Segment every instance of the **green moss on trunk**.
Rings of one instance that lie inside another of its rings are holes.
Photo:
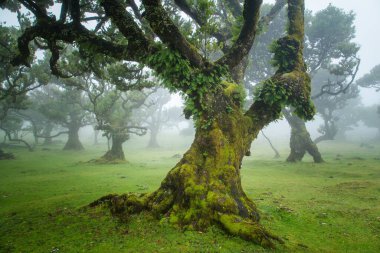
[[[260,217],[254,202],[248,198],[242,188],[240,173],[242,159],[250,147],[251,143],[259,131],[252,131],[252,120],[243,113],[232,101],[225,97],[224,101],[230,101],[231,111],[226,111],[225,106],[213,107],[219,112],[213,118],[212,124],[206,128],[198,127],[194,142],[178,164],[171,170],[163,181],[159,189],[152,193],[141,196],[129,194],[119,196],[111,195],[94,203],[106,203],[114,214],[122,218],[128,217],[129,214],[146,210],[152,212],[156,217],[166,219],[171,223],[184,229],[204,230],[213,225],[220,225],[230,233],[255,242],[263,246],[274,247],[274,240],[279,240],[264,229],[259,223]],[[207,115],[203,116],[208,119]],[[217,100],[219,104],[221,100]]]
[[[288,162],[296,162],[301,161],[306,153],[307,152],[312,156],[315,163],[319,163],[324,162],[316,144],[313,142],[307,129],[304,121],[291,113],[285,110],[283,110],[286,119],[291,127],[291,132],[290,145],[291,151],[287,159]]]
[[[106,152],[106,154],[102,156],[100,160],[103,160],[107,162],[114,161],[125,161],[125,157],[122,145],[126,140],[127,139],[125,135],[126,134],[112,134],[112,145],[110,150]]]

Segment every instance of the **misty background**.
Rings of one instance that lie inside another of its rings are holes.
[[[330,4],[342,9],[347,13],[351,11],[355,12],[355,18],[354,22],[356,30],[356,37],[352,40],[357,43],[360,47],[358,54],[361,61],[356,79],[358,79],[368,72],[375,66],[380,64],[380,52],[378,48],[380,44],[380,35],[377,31],[380,23],[380,16],[378,12],[380,9],[380,1],[376,0],[353,1],[339,0],[332,1],[330,0],[305,0],[306,9],[311,10],[313,14],[325,8]],[[263,130],[271,140],[274,146],[280,149],[289,147],[290,127],[284,118],[272,123]],[[338,136],[337,140],[344,138],[347,141],[363,143],[370,141],[378,140],[379,130],[365,126],[361,121],[350,130],[345,132],[343,136]],[[361,102],[363,106],[371,106],[380,104],[380,92],[376,92],[374,88],[363,88],[359,87],[360,92],[359,97],[352,100],[351,105],[337,113],[344,113],[357,103]],[[165,148],[171,148],[172,144],[167,141],[167,136],[171,134],[179,134],[183,130],[190,127],[192,123],[191,120],[185,120],[182,117],[178,125],[168,126],[162,128],[158,137],[158,141],[164,144],[160,145]],[[323,122],[319,114],[317,114],[314,120],[305,123],[313,140],[321,134],[317,130]],[[7,25],[18,26],[17,18],[7,10],[0,10],[0,21]],[[179,94],[171,94],[171,98],[164,106],[164,111],[174,107],[183,107],[183,101]],[[94,131],[92,126],[87,126],[80,129],[80,137],[84,143],[88,142],[91,143],[94,135]],[[145,136],[131,136],[131,141],[138,145],[141,141],[141,147],[145,146],[149,138],[149,133]],[[252,144],[253,148],[259,148],[269,147],[267,140],[260,134],[257,140]],[[190,138],[185,138],[187,144],[190,145],[192,140],[192,133],[190,133]],[[272,4],[276,1],[270,0],[264,0],[264,3]],[[128,141],[124,145],[130,145]],[[105,142],[105,138],[102,140],[100,135],[100,139]],[[327,145],[331,141],[326,141]],[[287,155],[284,152],[283,157]]]

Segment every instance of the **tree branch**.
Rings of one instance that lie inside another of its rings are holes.
[[[358,62],[354,71],[351,76],[351,78],[349,82],[345,85],[344,84],[345,79],[338,81],[335,83],[331,82],[330,78],[329,80],[328,78],[328,83],[322,86],[320,91],[318,94],[311,96],[312,99],[316,99],[326,94],[334,96],[341,94],[339,93],[344,93],[347,91],[354,81],[358,72],[361,60],[357,58]],[[338,90],[332,91],[331,89],[334,88],[338,88]]]
[[[259,18],[259,13],[260,7],[262,3],[262,0],[245,0],[243,13],[244,23],[238,38],[229,51],[221,58],[216,63],[222,65],[227,65],[231,69],[240,63],[243,58],[248,54],[251,48],[256,35],[257,25]]]
[[[261,17],[258,24],[258,30],[261,31],[262,31],[264,27],[266,27],[270,24],[283,8],[286,4],[286,0],[277,0],[267,15]]]
[[[29,48],[29,43],[33,40],[38,37],[44,38],[48,41],[52,40],[59,40],[68,43],[73,43],[75,40],[85,51],[90,49],[93,53],[98,53],[112,57],[119,60],[138,61],[142,59],[147,53],[146,51],[137,50],[137,46],[131,43],[127,45],[121,45],[104,39],[91,32],[82,26],[75,26],[71,23],[65,24],[58,22],[49,22],[47,23],[38,23],[34,26],[27,28],[18,39],[18,45],[19,53],[12,61],[12,65],[23,65],[30,66],[29,61],[31,56],[31,52]]]
[[[226,1],[228,6],[230,10],[233,15],[233,16],[237,17],[241,15],[242,11],[242,6],[241,8],[240,1],[238,0],[228,0]]]
[[[133,46],[134,50],[139,52],[139,54],[143,56],[147,56],[152,51],[153,47],[155,51],[156,49],[153,42],[147,38],[137,24],[136,24],[134,19],[130,13],[125,10],[126,6],[125,6],[118,0],[102,0],[101,4],[104,9],[107,16],[111,18],[112,21],[118,28],[123,35],[128,41],[128,45]]]
[[[153,31],[158,35],[162,42],[168,45],[172,49],[177,51],[194,66],[200,68],[205,65],[205,61],[193,45],[190,44],[170,18],[168,14],[162,6],[159,0],[142,0],[143,4],[145,8],[145,16],[149,23]]]
[[[63,134],[67,134],[70,132],[66,131],[60,131],[62,132],[58,132],[58,133],[54,135],[48,136],[37,135],[38,138],[54,138],[59,136]]]

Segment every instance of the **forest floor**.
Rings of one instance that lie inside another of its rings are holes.
[[[140,252],[356,252],[379,252],[380,246],[380,144],[370,148],[351,143],[327,142],[319,146],[327,163],[315,164],[308,157],[302,163],[290,164],[283,161],[288,150],[280,150],[283,157],[279,159],[272,159],[273,155],[269,149],[253,146],[252,156],[245,159],[242,169],[242,180],[245,191],[256,203],[261,214],[263,224],[268,230],[284,239],[285,245],[274,251],[264,249],[242,239],[227,235],[217,227],[211,227],[207,232],[183,231],[173,227],[164,220],[158,221],[146,214],[134,215],[126,225],[102,210],[85,211],[81,208],[96,199],[109,193],[150,192],[156,189],[170,168],[178,162],[178,156],[186,150],[185,146],[162,149],[147,149],[126,143],[125,152],[128,163],[103,165],[86,162],[105,153],[104,146],[86,146],[86,150],[78,152],[61,151],[62,143],[48,147],[38,146],[34,152],[28,152],[20,148],[6,148],[16,155],[16,160],[0,161],[0,252]]]

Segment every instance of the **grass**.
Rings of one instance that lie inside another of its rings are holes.
[[[39,146],[35,152],[29,152],[19,149],[7,150],[14,152],[18,159],[11,161],[0,161],[0,252],[219,252],[271,252],[244,240],[227,235],[216,227],[211,227],[208,232],[182,231],[169,225],[164,221],[158,221],[145,214],[133,216],[127,224],[123,224],[102,210],[85,210],[81,208],[92,201],[108,193],[149,192],[157,188],[169,169],[174,166],[179,159],[172,156],[184,152],[187,146],[180,143],[171,143],[171,147],[158,150],[145,149],[142,145],[133,140],[125,146],[125,153],[129,162],[125,164],[106,164],[86,163],[91,159],[100,157],[104,152],[104,147],[89,147],[83,152],[63,152],[60,145],[52,146],[48,151]],[[263,225],[275,234],[281,236],[285,241],[285,246],[279,248],[276,252],[379,252],[380,246],[380,146],[370,149],[361,148],[356,144],[330,142],[319,145],[327,162],[322,164],[313,164],[309,157],[303,162],[295,164],[284,163],[284,158],[277,160],[271,159],[272,153],[265,147],[253,145],[253,156],[245,158],[242,170],[242,183],[249,197],[253,198],[261,213]],[[288,151],[284,149],[280,151],[284,156]]]

